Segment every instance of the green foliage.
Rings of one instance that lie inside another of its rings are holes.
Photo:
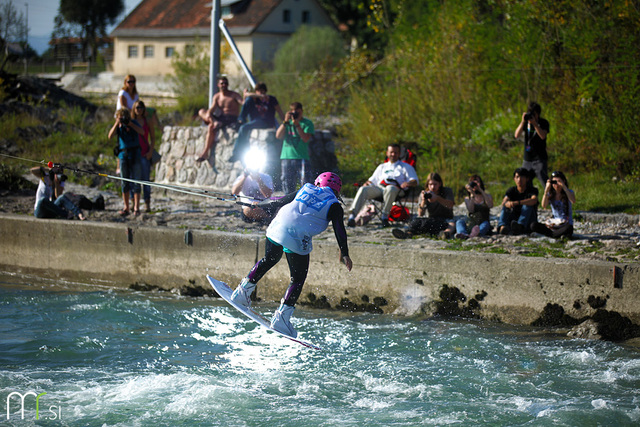
[[[333,67],[346,53],[343,41],[339,34],[333,29],[329,27],[308,26],[303,25],[279,48],[274,57],[274,68],[277,73],[300,73],[311,72],[322,67]]]
[[[172,58],[172,66],[174,73],[169,78],[179,96],[178,97],[178,107],[181,112],[192,114],[197,109],[209,105],[208,95],[209,81],[210,58],[208,45],[197,42],[193,48],[186,49],[182,52],[175,52]]]
[[[27,180],[22,177],[23,169],[16,165],[9,165],[4,163],[0,163],[0,187],[6,190],[12,191],[23,190],[36,190],[36,185]]]
[[[346,106],[345,124],[340,128],[339,162],[349,181],[359,169],[361,177],[370,172],[383,157],[384,149],[389,142],[409,141],[417,144],[419,176],[424,177],[431,171],[438,171],[454,190],[461,188],[469,173],[478,173],[498,191],[491,191],[497,196],[512,183],[512,171],[522,163],[522,142],[514,139],[513,134],[528,103],[534,99],[542,105],[542,116],[550,121],[551,129],[548,139],[551,169],[560,169],[571,175],[594,171],[622,177],[639,175],[640,145],[637,108],[640,92],[638,69],[640,62],[640,10],[630,2],[594,2],[586,0],[546,2],[532,1],[479,2],[468,0],[449,2],[430,0],[421,2],[370,0],[380,13],[370,15],[378,29],[389,33],[390,42],[383,62],[371,75],[351,86]]]

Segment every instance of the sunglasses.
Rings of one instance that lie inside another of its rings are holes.
[[[138,106],[137,105],[136,110],[141,110],[146,108],[142,106]]]
[[[127,83],[136,83],[136,81],[134,80],[128,80]]]

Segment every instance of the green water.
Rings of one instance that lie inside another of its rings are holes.
[[[297,309],[294,323],[303,338],[322,346],[322,351],[311,350],[274,335],[242,317],[220,300],[184,298],[174,295],[108,291],[47,290],[20,280],[0,282],[0,425],[73,425],[84,426],[269,425],[297,426],[426,425],[638,425],[640,421],[640,354],[636,348],[612,343],[569,339],[543,330],[469,321],[409,319],[386,316]],[[21,422],[20,398],[13,396],[7,421],[7,396],[13,392],[42,394],[37,414],[34,396],[26,396],[24,418]],[[266,313],[276,306],[258,306]]]

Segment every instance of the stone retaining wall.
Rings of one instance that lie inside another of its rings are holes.
[[[209,189],[228,192],[233,182],[243,171],[241,162],[231,163],[227,161],[231,156],[237,134],[234,129],[229,128],[219,131],[217,143],[208,160],[199,163],[195,160],[204,149],[207,127],[172,127],[166,126],[163,131],[162,143],[158,149],[163,158],[156,166],[156,182],[191,187],[205,187]],[[280,190],[280,154],[282,142],[275,138],[275,129],[260,129],[252,131],[250,138],[250,149],[260,149],[266,158],[265,172],[272,176],[276,190]],[[330,131],[316,131],[309,144],[312,167],[318,172],[327,170],[335,171],[337,167],[334,145]]]
[[[463,314],[514,324],[529,324],[543,317],[551,305],[561,314],[580,319],[593,315],[598,308],[619,313],[640,325],[640,265],[565,259],[531,258],[508,255],[402,248],[397,246],[354,243],[349,246],[354,265],[350,273],[339,263],[335,242],[317,241],[314,246],[308,279],[299,302],[317,307],[362,310],[399,315],[432,315],[436,313]],[[98,223],[39,219],[14,215],[0,215],[0,268],[5,271],[121,287],[174,289],[187,294],[198,294],[207,289],[205,273],[235,286],[264,252],[264,236],[224,232],[135,226],[131,224]],[[290,281],[287,263],[283,259],[259,284],[258,295],[263,301],[278,302]]]

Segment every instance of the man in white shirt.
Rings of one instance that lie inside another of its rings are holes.
[[[410,165],[399,160],[400,152],[400,146],[397,144],[390,144],[387,149],[387,155],[388,161],[379,165],[369,179],[358,191],[348,212],[349,214],[347,225],[351,227],[355,227],[355,216],[363,206],[366,201],[370,199],[383,198],[383,205],[381,215],[382,226],[388,226],[388,216],[392,206],[398,196],[409,189],[418,185],[418,178],[415,169]]]

